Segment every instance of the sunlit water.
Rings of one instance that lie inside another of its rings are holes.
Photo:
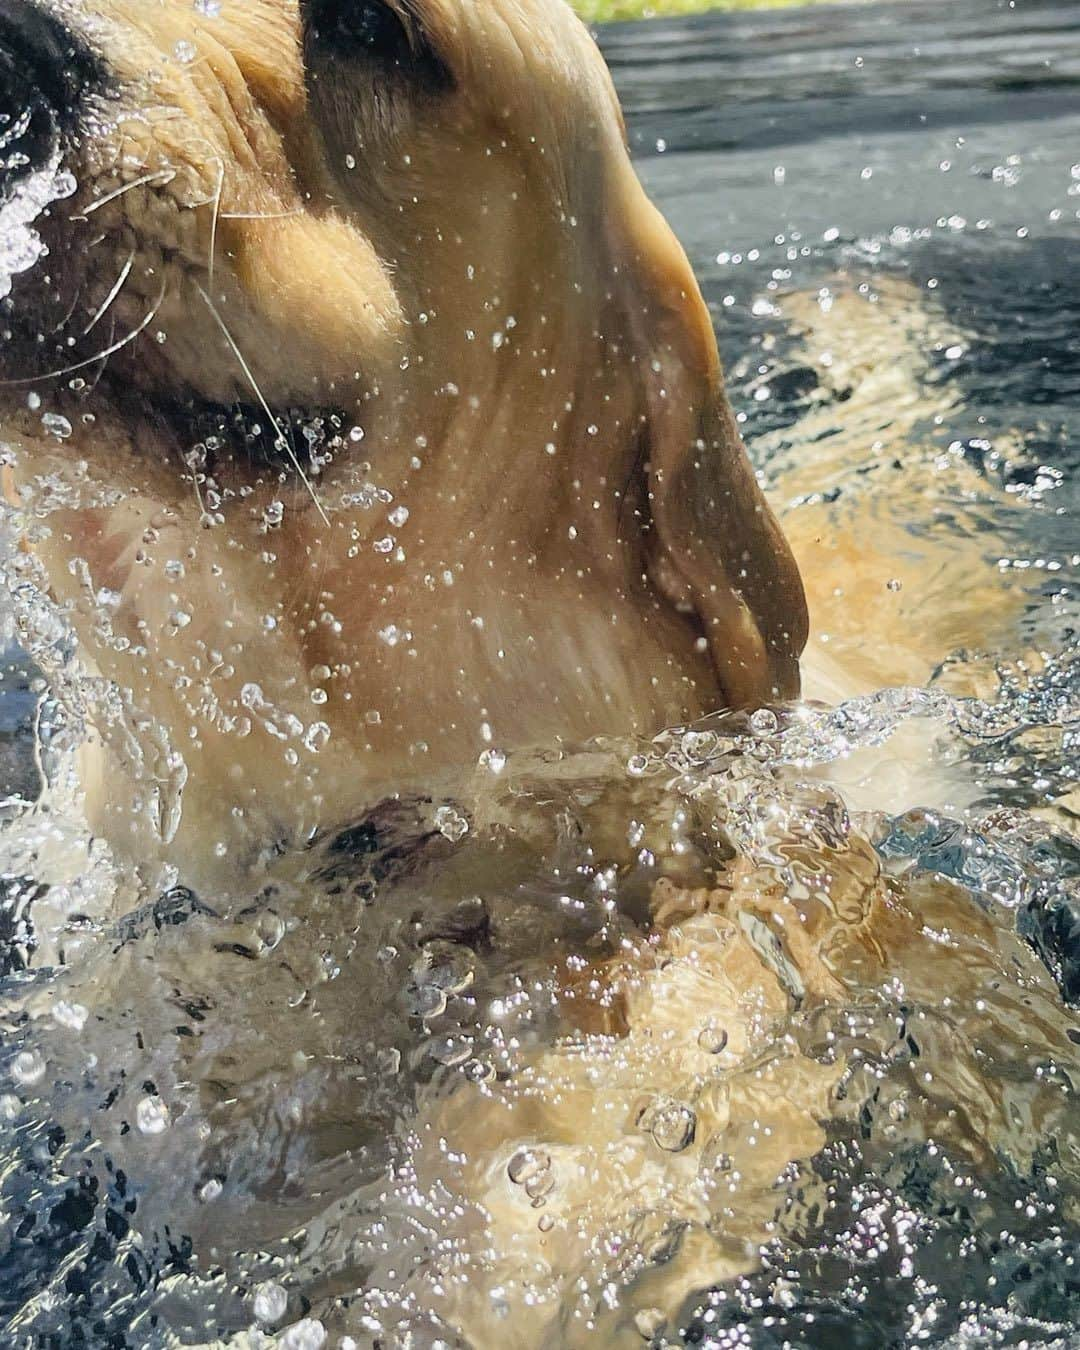
[[[228,894],[151,896],[119,918],[111,862],[63,806],[77,724],[49,697],[36,732],[21,660],[0,708],[6,719],[2,1018],[0,1300],[4,1344],[23,1346],[324,1345],[1072,1346],[1080,1333],[1080,1027],[1072,1007],[1080,998],[1076,444],[1080,421],[1080,31],[1066,6],[911,6],[629,27],[606,36],[643,176],[687,242],[716,318],[744,428],[804,566],[815,611],[809,692],[845,698],[712,720],[647,741],[500,755],[270,862]],[[41,599],[20,589],[7,611],[64,700],[64,632]],[[49,813],[28,805],[42,771],[52,784]]]

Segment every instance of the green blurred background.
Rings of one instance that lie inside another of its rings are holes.
[[[616,20],[642,18],[663,14],[693,13],[711,9],[740,10],[790,7],[801,4],[826,2],[823,0],[570,0],[575,9],[587,22],[594,23]]]

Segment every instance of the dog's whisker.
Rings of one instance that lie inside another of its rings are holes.
[[[136,340],[155,318],[165,298],[167,282],[163,281],[157,300],[138,325],[123,338],[109,345],[92,356],[58,369],[36,375],[0,381],[0,387],[19,387],[66,376],[105,360]]]
[[[94,212],[127,193],[141,186],[153,184],[165,186],[176,178],[176,170],[171,168],[164,168],[143,175],[122,185],[89,203],[81,212],[84,217],[89,216]]]
[[[224,162],[218,158],[218,175],[216,189],[213,199],[208,255],[207,276],[209,288],[213,289],[217,230],[225,175]]]
[[[130,253],[111,289],[84,329],[82,336],[87,336],[107,312],[118,297],[129,276],[135,260],[136,253],[134,247]]]
[[[52,330],[53,334],[57,334],[61,332],[66,328],[72,317],[77,306],[83,290],[81,281],[75,291],[69,307],[61,320],[56,324]]]
[[[99,366],[86,392],[91,393],[95,390],[103,377],[106,369],[107,363],[103,361]],[[114,343],[116,332],[116,328],[115,313],[109,318],[109,343]]]
[[[331,523],[313,486],[306,474],[292,445],[264,396],[260,387],[231,333],[209,295],[196,280],[194,286],[220,329],[228,345],[236,358],[260,405],[271,424],[277,443],[284,448],[300,479],[316,507],[325,525],[329,528]]]
[[[291,218],[302,214],[301,208],[294,208],[278,212],[219,212],[219,220],[271,220]]]

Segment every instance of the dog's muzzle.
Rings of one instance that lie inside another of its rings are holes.
[[[76,135],[86,99],[104,86],[103,66],[83,39],[71,31],[58,16],[30,0],[0,0],[0,193],[6,194],[21,178],[45,166],[66,138]]]

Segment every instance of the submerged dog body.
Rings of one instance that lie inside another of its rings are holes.
[[[34,224],[47,256],[9,280],[3,428],[14,517],[110,693],[111,715],[90,714],[107,749],[94,823],[145,856],[144,819],[118,785],[133,776],[148,806],[164,780],[184,789],[183,810],[149,811],[170,857],[298,830],[349,808],[366,785],[472,760],[487,747],[653,729],[717,707],[795,695],[806,620],[799,576],[746,458],[724,396],[709,319],[683,252],[644,195],[629,164],[611,81],[586,31],[558,0],[473,4],[460,0],[248,0],[199,17],[185,0],[149,6],[129,0],[10,0],[0,8],[0,43],[22,74],[9,82],[11,162],[3,175],[9,210],[33,172],[74,175]],[[164,746],[142,734],[149,725],[168,732]]]

